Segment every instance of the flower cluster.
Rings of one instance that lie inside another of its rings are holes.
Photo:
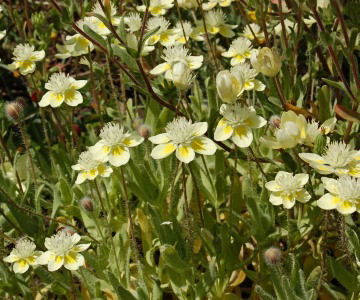
[[[25,273],[29,268],[29,266],[43,265],[47,265],[49,271],[55,271],[59,269],[63,266],[69,270],[76,270],[80,267],[85,265],[85,261],[83,256],[78,252],[82,252],[89,248],[91,244],[78,244],[81,238],[77,233],[71,234],[63,230],[61,230],[51,237],[45,239],[45,246],[47,250],[44,252],[36,250],[36,244],[27,238],[23,238],[18,241],[9,256],[5,257],[3,260],[8,263],[13,263],[13,269],[14,273]]]

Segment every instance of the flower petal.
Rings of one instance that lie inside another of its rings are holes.
[[[32,57],[34,61],[41,61],[45,56],[45,51],[43,50],[39,51],[35,51],[34,50],[33,55]]]
[[[84,87],[87,84],[87,80],[76,80],[73,84],[73,88],[76,89],[80,89]]]
[[[208,128],[208,123],[206,122],[198,122],[191,125],[192,127],[192,134],[195,136],[201,136],[205,134]]]
[[[303,186],[307,183],[309,179],[309,175],[308,174],[300,173],[301,174],[296,174],[294,177],[298,184],[298,185]]]
[[[76,252],[71,251],[71,252],[64,256],[64,267],[69,270],[77,270],[79,267],[84,265],[85,263],[84,256]]]
[[[216,148],[217,149],[215,144],[213,141],[206,137],[197,137],[192,140],[191,145],[192,149],[196,152],[200,154],[207,155],[212,155],[216,152]]]
[[[116,146],[114,147],[113,147],[109,155],[109,161],[111,165],[118,167],[125,164],[129,161],[130,157],[130,155],[129,150],[125,147],[120,146]]]
[[[239,126],[235,128],[234,133],[232,137],[233,142],[239,147],[242,148],[250,146],[250,143],[251,145],[253,139],[253,135],[251,129],[247,127],[243,126]]]
[[[10,254],[10,255],[3,258],[3,261],[8,263],[12,263],[15,262],[19,260],[19,257],[11,253]]]
[[[214,136],[215,141],[222,141],[226,140],[231,137],[231,136],[233,133],[233,128],[225,122],[223,118],[218,124],[215,131]]]
[[[155,159],[159,159],[164,158],[168,156],[173,153],[176,149],[176,147],[174,144],[170,143],[165,143],[167,144],[161,144],[154,147],[151,153],[151,157],[152,157]]]
[[[306,162],[311,163],[324,164],[325,162],[325,161],[320,155],[312,153],[299,153],[299,157]]]
[[[101,161],[105,161],[107,157],[111,150],[111,147],[107,145],[104,141],[105,140],[100,140],[94,145],[90,147],[89,146],[89,150],[96,158],[97,159]]]
[[[150,137],[149,138],[150,141],[155,144],[161,144],[168,143],[170,140],[167,135],[166,133],[161,133],[163,134],[160,134]]]
[[[87,250],[91,245],[91,243],[87,243],[89,244],[81,244],[74,246],[72,250],[76,252],[81,252]]]
[[[321,180],[323,183],[326,190],[333,194],[337,195],[339,193],[338,188],[337,180],[333,179],[334,178],[322,177]]]
[[[134,147],[140,144],[144,141],[144,138],[139,135],[135,132],[133,132],[130,136],[125,138],[122,142],[124,144],[128,147]]]
[[[50,259],[48,265],[48,269],[50,272],[55,271],[61,268],[64,262],[64,256],[56,256],[52,258],[54,259]]]
[[[36,260],[37,264],[43,265],[48,264],[48,263],[54,256],[54,254],[50,251],[45,251],[47,252],[43,252],[39,257],[38,256]],[[46,239],[48,239],[47,237],[45,240],[45,245],[46,243]]]
[[[41,107],[44,107],[50,105],[51,95],[54,93],[51,91],[49,91],[45,93],[42,97],[39,103],[40,108]]]
[[[75,183],[76,184],[82,184],[87,178],[87,176],[88,172],[86,171],[81,171],[78,175],[76,180]]]
[[[311,195],[304,189],[300,190],[297,194],[296,200],[302,203],[306,203],[307,202],[311,199]]]
[[[177,147],[176,152],[176,156],[181,162],[188,163],[195,159],[195,152],[190,146],[186,145],[181,145]]]
[[[354,203],[346,201],[340,201],[337,206],[336,208],[341,214],[346,215],[350,214],[356,211],[356,205]]]
[[[270,196],[269,200],[271,204],[276,205],[281,205],[283,202],[283,200],[281,196],[279,195],[281,194],[275,193],[271,193]]]
[[[321,209],[328,210],[335,209],[340,200],[339,198],[329,193],[328,193],[324,195],[318,200],[317,199],[317,204]]]
[[[65,101],[67,105],[72,106],[74,107],[83,102],[83,98],[81,93],[79,91],[72,89],[65,92]]]
[[[155,75],[159,75],[165,72],[170,69],[171,65],[168,63],[163,63],[158,65],[150,71],[150,74]]]
[[[281,187],[277,184],[275,180],[271,181],[270,181],[265,184],[265,186],[268,190],[273,192],[277,192],[281,191]]]
[[[13,269],[14,273],[18,273],[20,274],[24,273],[29,269],[29,265],[24,259],[20,259],[20,260],[14,263],[13,265]]]

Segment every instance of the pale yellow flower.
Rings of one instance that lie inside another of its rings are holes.
[[[203,6],[202,6],[204,10],[210,10],[214,8],[214,7],[218,5],[222,7],[227,7],[231,5],[231,3],[235,0],[209,0],[209,2],[205,3],[203,3]]]
[[[149,11],[153,16],[161,16],[166,14],[167,10],[173,7],[174,5],[174,0],[150,0]],[[146,7],[145,5],[140,5],[142,6],[137,6],[137,9],[140,11],[145,11]]]
[[[222,56],[226,57],[231,58],[231,65],[234,66],[234,65],[242,63],[246,61],[246,59],[250,59],[251,55],[253,51],[251,42],[247,39],[242,37],[240,37],[234,40],[233,40],[228,51],[222,53]]]
[[[20,44],[15,47],[13,54],[13,63],[9,65],[8,66],[10,70],[14,70],[18,69],[20,73],[20,74],[25,75],[32,73],[35,71],[37,61],[41,61],[44,57],[45,55],[45,51],[43,50],[39,51],[35,51],[35,47],[28,44]]]

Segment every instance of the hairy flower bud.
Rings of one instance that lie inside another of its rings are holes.
[[[242,89],[241,86],[243,85],[238,80],[231,72],[227,70],[223,70],[218,73],[216,79],[216,86],[219,97],[225,102],[228,103],[234,103],[237,99]]]
[[[272,126],[274,128],[280,128],[281,121],[280,116],[276,115],[272,115],[274,116],[271,116],[269,122],[270,126]]]
[[[260,72],[265,75],[270,77],[274,77],[280,70],[281,66],[281,59],[276,50],[265,47],[264,47],[260,49],[258,53],[253,54],[251,58],[251,62],[254,68],[259,72]]]
[[[139,126],[137,130],[139,135],[145,139],[148,139],[149,135],[150,137],[151,132],[151,128],[147,124],[143,124]]]
[[[17,101],[12,101],[14,102],[10,102],[5,105],[5,110],[6,114],[10,120],[17,121],[19,120],[23,112],[23,105],[19,104],[21,103]]]
[[[280,249],[276,247],[269,247],[264,253],[264,257],[266,264],[270,266],[274,266],[278,265],[281,261],[282,254]]]
[[[173,75],[173,82],[176,87],[180,90],[187,90],[190,86],[194,78],[191,71],[184,63],[180,62],[177,62],[173,67],[172,73]]]
[[[92,212],[94,209],[94,205],[93,201],[90,197],[87,196],[83,197],[80,201],[80,205],[83,210],[87,212]]]

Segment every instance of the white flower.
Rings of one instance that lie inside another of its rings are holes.
[[[267,47],[264,47],[260,49],[260,50],[252,52],[251,61],[252,66],[259,72],[260,72],[265,75],[271,77],[275,76],[280,70],[282,64],[280,56],[278,54],[276,49],[271,49]]]
[[[150,0],[149,11],[153,16],[158,16],[165,15],[168,9],[172,8],[174,5],[174,0]],[[140,5],[142,6],[137,6],[137,9],[140,11],[145,11],[146,8],[145,5]]]
[[[236,25],[232,25],[226,24],[226,18],[227,20],[225,13],[223,12],[219,9],[215,10],[214,10],[206,12],[205,17],[206,28],[208,33],[215,35],[219,33],[223,36],[228,38],[232,38],[235,34],[232,29],[236,28],[238,26]],[[200,25],[201,31],[202,33],[205,32],[203,25]]]
[[[356,150],[352,150],[350,145],[346,144],[343,142],[333,142],[327,145],[326,153],[321,156],[317,154],[311,153],[299,153],[300,158],[309,163],[311,167],[321,174],[335,174],[339,176],[347,174],[356,177],[360,177],[360,151]]]
[[[216,86],[219,97],[226,103],[234,103],[241,95],[244,90],[244,79],[242,76],[242,74],[231,69],[232,70],[225,70],[221,71],[217,74],[216,81]]]
[[[350,176],[343,176],[336,180],[331,178],[323,177],[321,179],[323,183],[325,188],[325,189],[330,192],[325,194],[317,201],[317,205],[321,208],[325,210],[330,210],[335,209],[339,212],[344,215],[350,214],[356,211],[360,212],[360,179],[351,178]]]
[[[283,205],[287,209],[292,208],[295,204],[296,200],[302,203],[309,201],[311,197],[309,193],[304,189],[304,185],[308,182],[309,178],[309,174],[302,174],[304,173],[294,175],[291,173],[280,171],[276,174],[275,180],[266,183],[265,186],[271,192],[269,201],[274,205]]]
[[[231,3],[235,0],[209,0],[209,2],[205,3],[203,3],[203,6],[202,6],[204,10],[209,10],[213,9],[216,5],[218,5],[222,7],[227,7],[231,5]]]
[[[150,30],[160,27],[149,39],[149,45],[153,45],[157,43],[158,42],[160,42],[163,46],[168,47],[174,44],[175,42],[175,31],[171,29],[168,29],[170,25],[170,22],[168,21],[163,17],[153,17],[148,20],[147,25],[147,29]]]
[[[237,64],[245,62],[246,58],[250,59],[252,51],[252,47],[251,43],[248,39],[241,37],[238,38],[234,40],[233,40],[228,51],[222,53],[222,56],[227,57],[231,57],[231,65],[233,66]]]
[[[83,102],[83,98],[80,92],[76,90],[83,88],[87,82],[86,80],[76,80],[72,77],[63,73],[57,73],[50,76],[49,81],[45,85],[45,87],[48,91],[43,96],[39,104],[40,107],[44,107],[49,105],[52,107],[56,107],[60,106],[64,102],[70,106],[76,106]]]
[[[65,45],[56,45],[57,50],[60,52],[55,55],[58,58],[65,59],[71,57],[75,57],[83,55],[88,53],[94,50],[94,47],[92,43],[80,34],[76,34],[71,36],[66,36],[66,40]]]
[[[24,273],[28,270],[30,265],[37,265],[36,259],[42,252],[35,250],[36,246],[33,242],[26,238],[25,238],[18,241],[15,246],[12,250],[9,256],[5,257],[3,260],[8,263],[13,263],[13,269],[14,273]]]
[[[220,113],[223,117],[219,122],[215,131],[214,136],[215,141],[223,141],[228,139],[231,137],[232,141],[240,148],[247,147],[251,144],[253,139],[252,128],[260,128],[266,125],[266,120],[263,118],[257,115],[255,109],[252,107],[245,107],[237,103],[232,105],[227,104],[223,104],[220,108]]]
[[[278,149],[283,148],[283,149],[295,147],[298,144],[303,142],[306,137],[306,131],[307,123],[305,117],[302,115],[297,115],[292,111],[282,112],[281,121],[279,127],[275,128],[274,137],[261,137],[260,141],[264,143],[269,147],[273,149]]]
[[[194,8],[198,6],[197,0],[177,0],[178,4],[178,6],[182,8],[189,9]]]
[[[177,23],[175,27],[176,41],[177,42],[181,44],[185,44],[187,39],[188,40],[190,38],[196,41],[204,41],[203,33],[202,35],[198,28],[194,28],[192,24],[188,21],[182,21],[182,27],[180,22]],[[185,32],[185,36],[184,35],[184,31]]]
[[[45,50],[38,51],[34,51],[35,47],[28,44],[20,44],[15,47],[15,48],[13,52],[13,63],[9,65],[8,66],[10,70],[14,70],[19,69],[19,71],[22,75],[26,75],[34,72],[36,67],[36,66],[35,62],[40,61],[44,58],[45,54]]]
[[[130,13],[129,15],[124,18],[124,22],[128,27],[127,31],[128,30],[131,34],[140,30],[142,25],[142,20],[139,13]]]
[[[52,272],[58,270],[64,265],[65,268],[69,270],[76,270],[85,264],[84,256],[78,253],[84,251],[89,248],[90,244],[91,243],[75,245],[80,241],[81,237],[77,233],[71,234],[65,231],[61,230],[51,237],[45,239],[45,246],[48,250],[38,257],[37,262],[42,265],[48,265],[48,270]]]
[[[155,144],[159,144],[152,150],[151,155],[154,159],[159,159],[167,157],[176,150],[176,157],[181,161],[185,163],[191,162],[195,157],[195,152],[204,155],[213,155],[216,150],[216,146],[214,142],[208,138],[202,136],[207,132],[208,124],[205,122],[200,122],[192,124],[192,122],[187,120],[183,117],[179,117],[168,123],[165,129],[166,132],[149,138],[150,141]]]
[[[179,62],[174,65],[173,70],[173,82],[176,87],[181,90],[187,90],[190,86],[192,83],[194,79],[194,75],[193,75],[191,70],[183,63]]]
[[[111,123],[107,123],[101,130],[100,134],[101,140],[93,146],[89,148],[90,152],[93,154],[94,158],[100,161],[109,161],[111,165],[118,167],[127,163],[130,159],[130,155],[128,147],[134,147],[138,145],[144,141],[144,138],[139,136],[136,132],[132,133],[124,132],[124,128],[117,124]]]
[[[329,6],[330,2],[330,0],[317,0],[317,8],[327,8]]]
[[[327,120],[321,125],[316,121],[314,120],[310,122],[307,122],[306,131],[306,135],[304,140],[303,143],[304,144],[308,146],[313,146],[317,137],[317,136],[321,134],[326,135],[334,130],[336,123],[336,118],[331,118]]]
[[[258,72],[254,69],[252,69],[249,63],[245,63],[241,64],[238,64],[233,67],[232,66],[231,73],[235,74],[239,74],[235,76],[240,78],[240,75],[243,79],[243,86],[244,90],[249,90],[262,91],[264,90],[266,86],[260,81],[254,78],[258,75]]]
[[[203,55],[197,56],[191,56],[188,54],[188,50],[181,45],[175,45],[164,50],[164,54],[162,57],[166,62],[158,65],[149,72],[154,75],[161,74],[165,72],[165,79],[172,81],[173,79],[173,68],[176,63],[181,62],[188,68],[191,70],[195,70],[201,67],[203,60]]]
[[[126,41],[127,47],[128,47],[136,51],[138,51],[138,40],[136,35],[132,33],[128,33],[126,36]],[[155,49],[155,47],[150,45],[149,44],[149,40],[146,40],[145,44],[142,47],[141,52],[141,56],[145,56]],[[124,49],[127,49],[121,45],[118,46],[121,47]]]
[[[87,180],[93,180],[99,175],[102,177],[109,177],[113,171],[110,166],[105,165],[106,159],[100,160],[95,157],[90,151],[85,151],[80,154],[77,164],[72,166],[72,169],[80,172],[78,175],[75,183],[80,184]]]
[[[246,26],[241,34],[241,36],[242,36],[251,40],[255,40],[255,36],[259,41],[261,43],[265,42],[265,38],[264,34],[261,30],[260,26],[256,24],[248,24],[250,25],[248,26]],[[254,33],[254,35],[251,31],[249,27],[250,26],[252,30]]]
[[[111,21],[112,25],[117,26],[120,24],[120,17],[116,16],[116,8],[112,2],[110,0],[110,11]],[[103,17],[107,19],[107,18],[101,7],[100,2],[99,4],[97,1],[92,10],[92,13],[94,13],[98,14]],[[102,28],[106,26],[105,25],[99,18],[99,23],[103,23],[97,25]],[[110,31],[109,32],[110,34]]]

